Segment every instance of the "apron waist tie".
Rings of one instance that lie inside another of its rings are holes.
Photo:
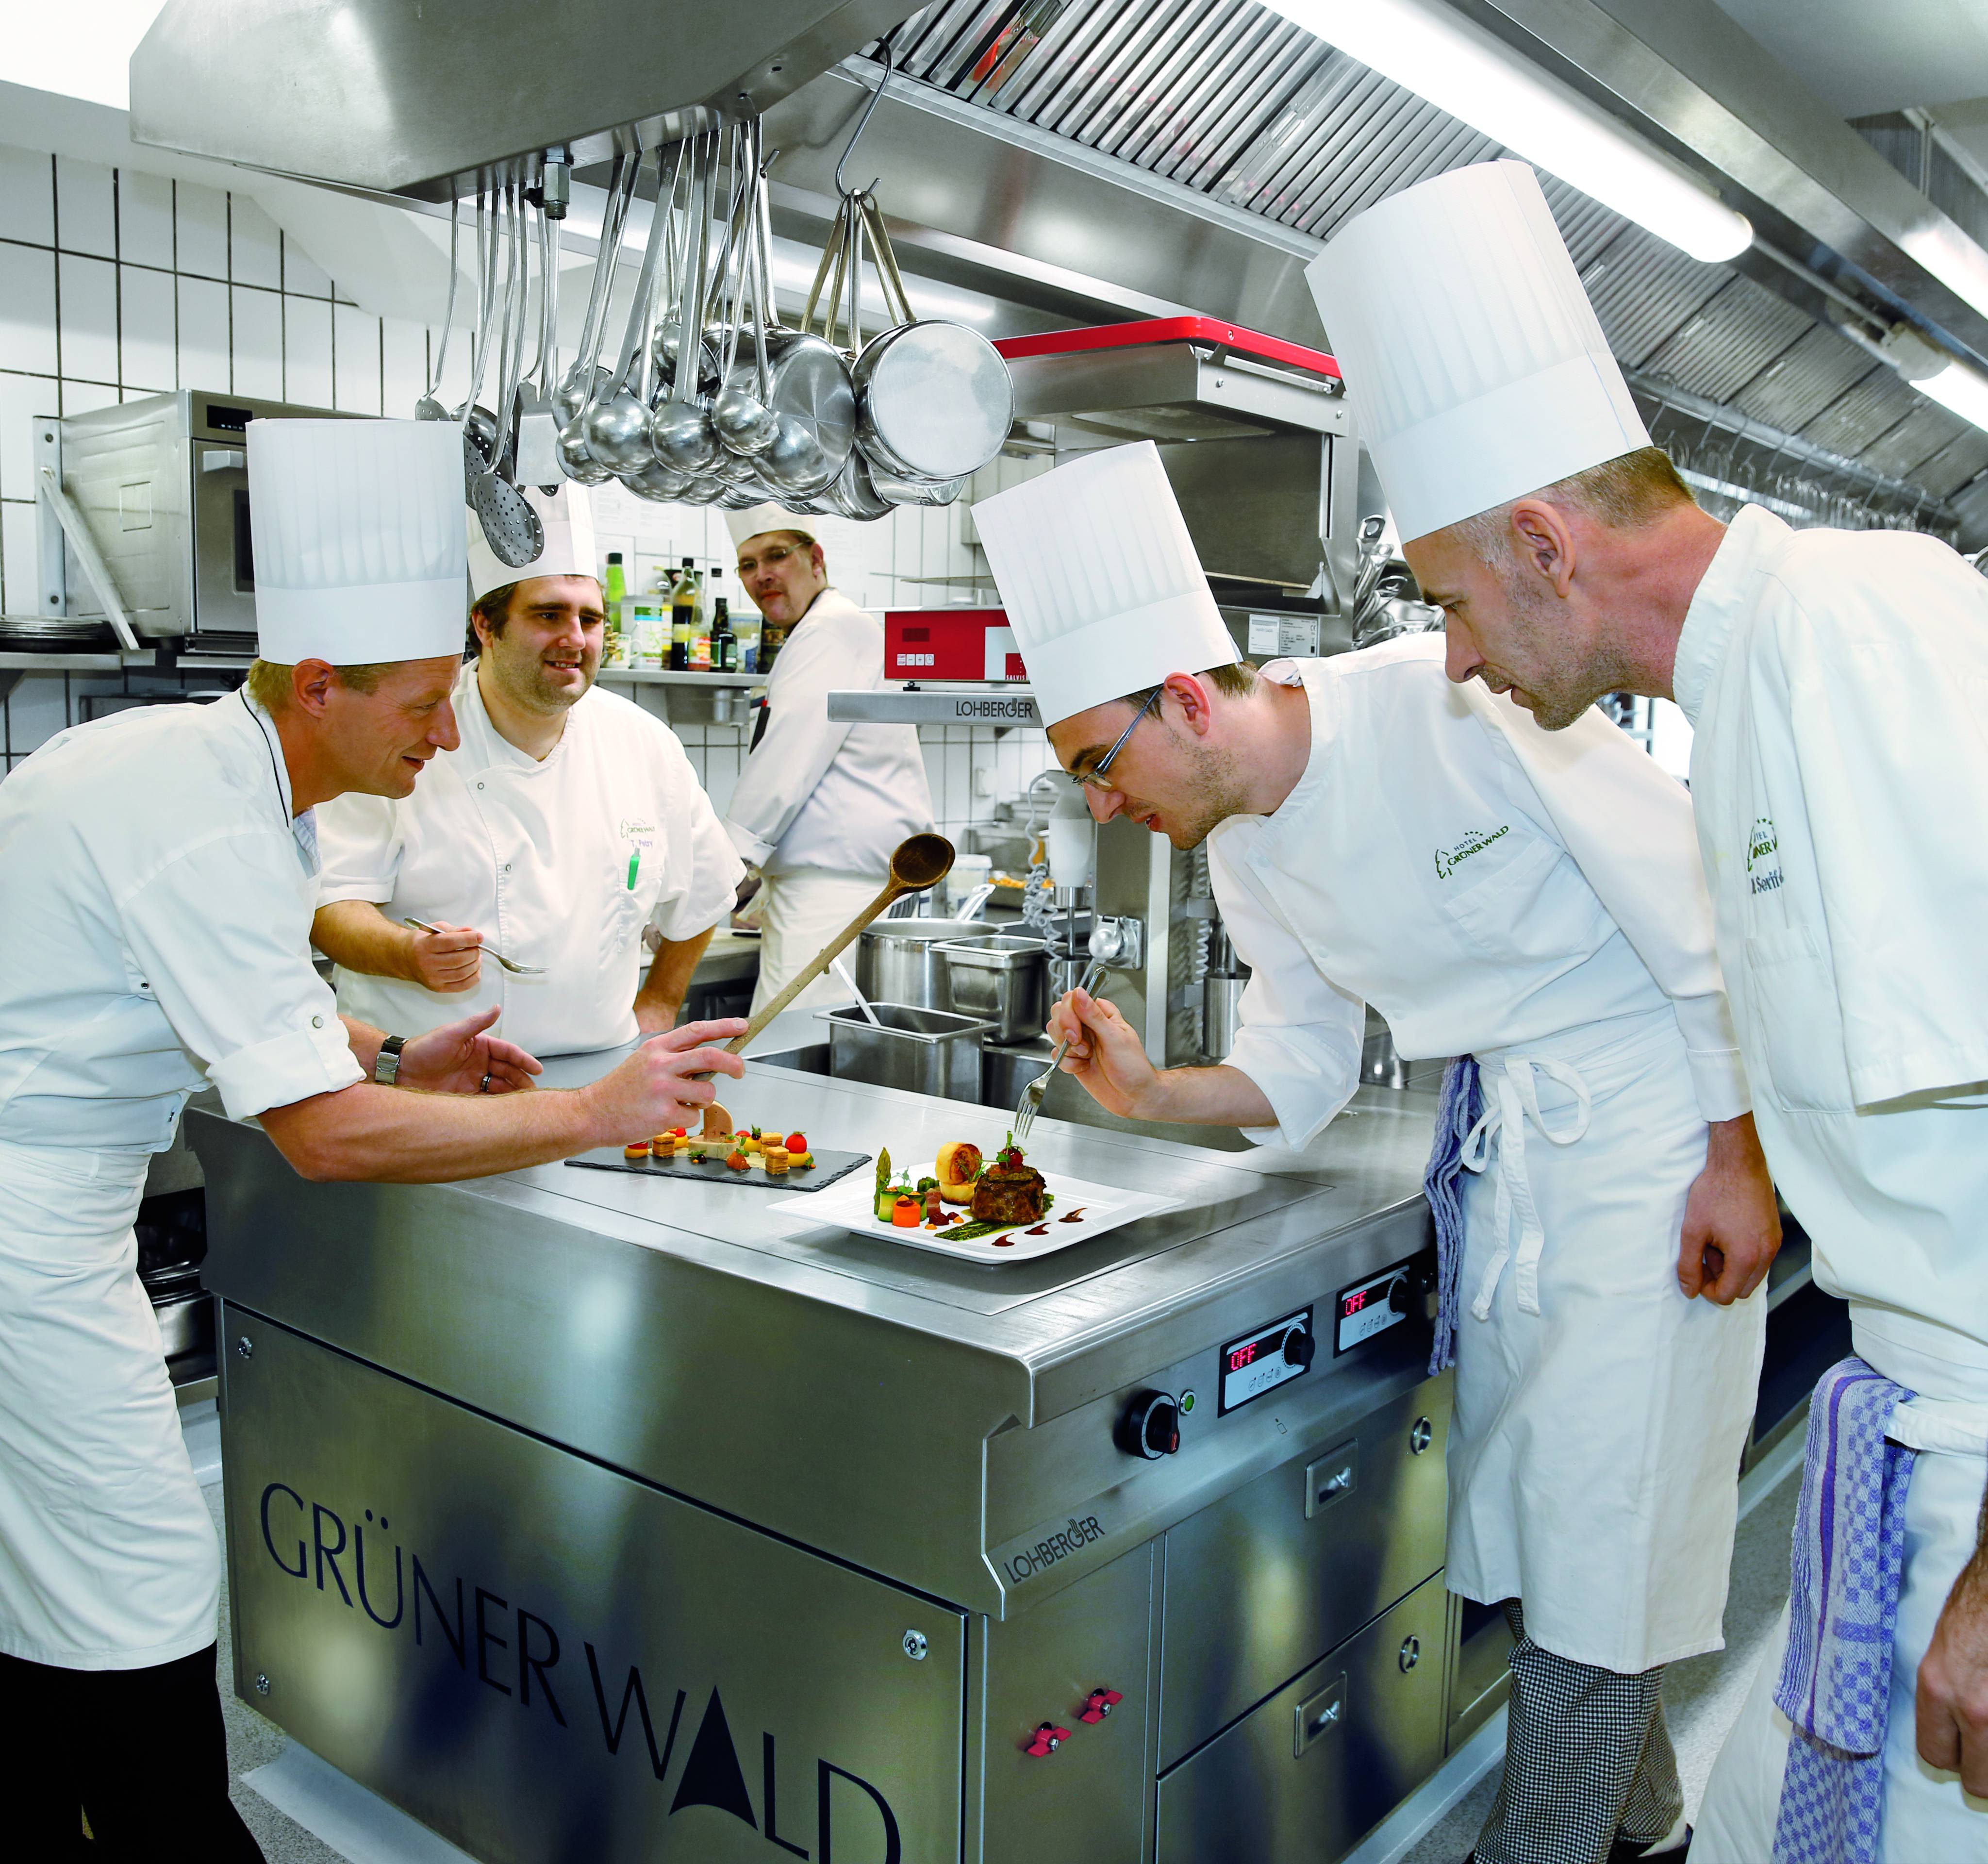
[[[1528,1118],[1549,1143],[1563,1148],[1578,1142],[1588,1131],[1593,1108],[1590,1090],[1577,1069],[1553,1058],[1515,1056],[1480,1066],[1486,1109],[1464,1141],[1460,1162],[1464,1169],[1482,1174],[1491,1166],[1492,1141],[1497,1140],[1495,1223],[1498,1243],[1471,1307],[1475,1318],[1488,1320],[1493,1300],[1506,1265],[1513,1260],[1511,1229],[1515,1213],[1520,1228],[1514,1268],[1516,1299],[1522,1313],[1539,1316],[1539,1267],[1546,1240],[1526,1170],[1525,1127]],[[1537,1075],[1544,1074],[1573,1092],[1577,1102],[1572,1118],[1557,1130],[1549,1125],[1540,1105]]]

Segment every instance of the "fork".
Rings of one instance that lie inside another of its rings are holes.
[[[1057,1071],[1070,1044],[1067,1038],[1055,1048],[1047,1068],[1026,1084],[1016,1107],[1013,1135],[1013,1143],[1019,1146],[1025,1141],[1043,1103],[1050,1078]],[[1090,995],[1108,966],[1102,959],[1092,959],[1077,988],[1081,993]]]
[[[514,974],[522,976],[544,975],[544,968],[522,963],[509,959],[487,943],[478,948],[485,954],[495,959],[503,969]],[[428,933],[439,933],[443,929],[411,917],[404,918],[403,923],[410,928]]]

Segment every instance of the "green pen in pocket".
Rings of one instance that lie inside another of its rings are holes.
[[[627,869],[627,890],[632,891],[635,889],[641,857],[641,851],[638,846],[631,853]]]

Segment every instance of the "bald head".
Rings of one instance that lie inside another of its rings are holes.
[[[1669,697],[1676,641],[1691,599],[1724,529],[1698,506],[1662,450],[1648,447],[1409,543],[1403,550],[1427,600],[1445,610],[1449,678],[1459,682],[1475,677],[1529,709],[1547,729],[1564,729],[1602,695],[1621,690]]]

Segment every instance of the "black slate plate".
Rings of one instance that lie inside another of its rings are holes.
[[[659,1180],[683,1179],[695,1182],[739,1184],[790,1192],[813,1192],[824,1189],[871,1162],[872,1155],[823,1149],[814,1152],[815,1166],[806,1170],[792,1170],[780,1178],[771,1176],[757,1165],[743,1172],[731,1170],[718,1162],[700,1165],[675,1159],[659,1165],[647,1160],[628,1161],[617,1149],[566,1159],[568,1166],[617,1172]]]

